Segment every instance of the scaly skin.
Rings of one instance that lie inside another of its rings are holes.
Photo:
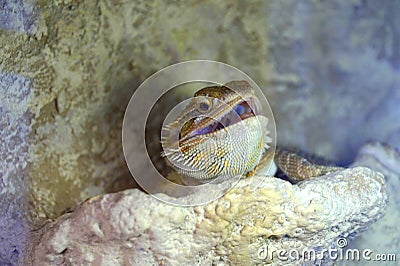
[[[345,168],[333,166],[328,166],[313,164],[304,158],[294,153],[282,150],[277,150],[274,157],[274,161],[277,165],[285,174],[289,179],[295,183],[305,180],[311,177],[321,176],[333,172],[342,170]]]
[[[204,88],[196,92],[190,103],[177,119],[164,128],[170,135],[161,141],[164,148],[163,155],[167,157],[171,166],[180,174],[195,180],[210,180],[218,177],[223,179],[244,174],[248,176],[254,175],[260,169],[271,163],[273,150],[268,146],[272,139],[268,136],[267,124],[269,119],[262,114],[261,106],[250,85],[245,81],[234,81],[221,86],[213,86]],[[321,166],[312,164],[305,159],[293,153],[278,151],[275,155],[274,160],[278,167],[295,183],[313,176],[317,176],[342,169],[337,167]],[[224,127],[220,126],[216,121],[220,122]]]

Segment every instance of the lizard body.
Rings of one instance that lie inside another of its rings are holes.
[[[163,156],[167,157],[170,164],[180,175],[196,180],[209,180],[217,178],[228,178],[243,174],[250,176],[256,173],[273,159],[276,164],[288,177],[292,182],[298,182],[313,176],[319,176],[343,168],[311,164],[305,159],[293,153],[279,150],[272,159],[273,151],[270,147],[271,139],[267,130],[268,118],[262,113],[261,105],[252,88],[246,81],[233,81],[221,86],[213,86],[204,88],[197,91],[191,101],[177,118],[163,129],[169,132],[162,140],[162,145],[164,149]]]

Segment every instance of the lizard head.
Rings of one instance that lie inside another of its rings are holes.
[[[268,148],[268,144],[271,140],[268,136],[267,126],[268,118],[262,115],[261,105],[252,88],[246,81],[234,81],[221,86],[212,86],[203,88],[196,92],[190,102],[182,112],[174,121],[162,128],[169,133],[166,137],[162,138],[162,145],[164,149],[163,155],[168,157],[170,164],[181,174],[199,180],[206,180],[218,177],[230,177],[243,174],[253,169],[260,159],[263,151]]]

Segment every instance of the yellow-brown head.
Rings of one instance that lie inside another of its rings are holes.
[[[269,119],[261,114],[261,106],[250,85],[245,81],[234,81],[221,86],[206,87],[196,92],[191,101],[177,118],[162,129],[170,132],[169,136],[162,139],[164,154],[178,173],[199,180],[209,180],[217,177],[226,178],[241,175],[253,169],[259,161],[264,150],[268,148],[268,144],[272,140],[268,137],[267,124]],[[170,137],[178,133],[176,138]]]

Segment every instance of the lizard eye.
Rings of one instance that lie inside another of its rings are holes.
[[[204,113],[208,112],[211,108],[212,106],[212,102],[207,98],[202,98],[197,101],[197,110],[202,113]]]

